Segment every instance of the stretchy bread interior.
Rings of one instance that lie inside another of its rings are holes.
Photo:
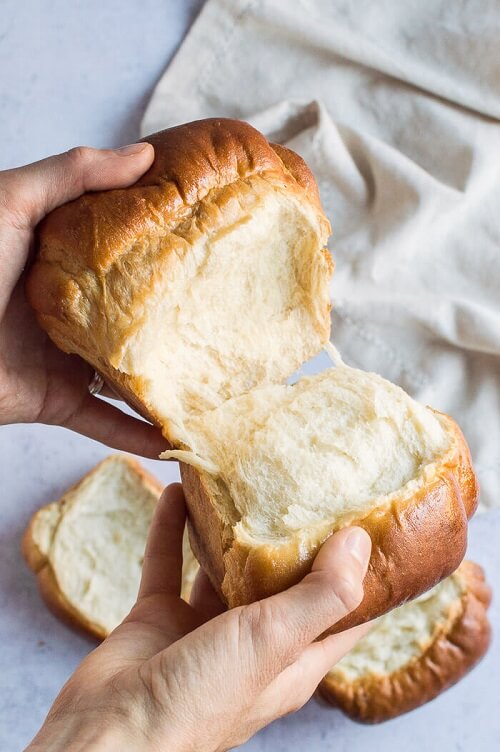
[[[42,325],[60,348],[86,358],[135,408],[161,426],[181,467],[188,508],[192,549],[229,606],[248,602],[288,587],[304,575],[321,543],[336,529],[353,522],[364,526],[374,540],[363,604],[337,629],[374,617],[435,585],[457,567],[465,551],[467,520],[477,504],[477,488],[466,444],[455,422],[422,406],[381,378],[342,365],[288,387],[286,381],[301,364],[329,344],[329,281],[333,266],[325,245],[329,231],[313,176],[297,154],[270,143],[246,123],[212,119],[177,127],[149,137],[157,156],[151,169],[133,188],[87,195],[54,211],[39,230],[39,255],[28,282],[28,295]]]
[[[320,685],[320,694],[356,720],[366,722],[381,722],[411,710],[427,702],[455,683],[479,661],[486,651],[489,644],[491,631],[487,615],[491,592],[480,566],[470,561],[464,561],[454,573],[425,594],[379,618],[368,633],[328,674]]]

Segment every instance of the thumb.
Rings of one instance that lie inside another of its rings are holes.
[[[65,152],[19,168],[0,172],[0,193],[5,210],[14,218],[17,226],[26,229],[32,228],[50,211],[60,205],[76,198],[87,191],[127,187],[137,181],[142,174],[150,167],[154,157],[154,148],[148,143],[138,143],[112,150],[104,150],[87,147],[77,147]]]
[[[271,672],[275,674],[281,671],[288,665],[313,641],[330,627],[356,608],[363,599],[363,580],[367,570],[371,549],[371,539],[361,527],[344,528],[327,540],[316,557],[310,573],[299,583],[283,592],[246,607],[242,624],[248,632],[249,643],[253,649],[253,659],[257,667],[268,666]]]

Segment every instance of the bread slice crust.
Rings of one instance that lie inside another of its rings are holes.
[[[356,721],[367,723],[377,723],[388,720],[410,711],[430,701],[457,682],[478,663],[487,651],[491,636],[491,630],[487,615],[487,610],[491,597],[491,591],[485,580],[482,568],[472,561],[464,561],[455,575],[461,579],[463,588],[459,608],[437,631],[429,645],[418,655],[392,673],[361,676],[353,681],[343,681],[333,674],[325,677],[318,689],[320,695]]]
[[[478,486],[465,440],[456,423],[448,416],[440,416],[455,438],[454,449],[437,468],[434,479],[406,497],[394,497],[386,507],[377,508],[364,517],[350,519],[345,524],[359,525],[368,532],[372,540],[372,554],[364,585],[364,597],[360,606],[333,627],[329,633],[336,633],[377,617],[426,591],[456,570],[465,555],[467,539],[467,521],[475,511],[478,500]],[[189,512],[189,528],[191,545],[197,559],[208,574],[214,587],[229,607],[239,606],[270,596],[295,584],[310,570],[314,557],[322,544],[337,528],[322,529],[305,540],[302,532],[280,545],[261,544],[255,545],[236,539],[230,519],[222,517],[217,503],[216,486],[209,475],[181,462],[181,475]]]

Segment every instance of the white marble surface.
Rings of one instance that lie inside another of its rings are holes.
[[[140,116],[154,84],[180,40],[202,0],[43,0],[3,0],[0,42],[0,137],[0,168],[14,166],[81,143],[103,146],[129,142],[137,137]],[[94,643],[65,629],[41,604],[32,575],[26,569],[19,552],[20,535],[34,509],[56,497],[109,451],[105,447],[61,429],[21,425],[0,428],[0,707],[0,750],[10,752],[21,749],[35,733],[59,687]],[[247,745],[247,750],[280,752],[286,750],[330,750],[343,751],[377,750],[492,752],[500,747],[499,645],[497,640],[485,661],[467,679],[432,704],[408,716],[376,728],[357,726],[337,713],[312,701],[299,713],[270,726]],[[500,512],[474,520],[471,531],[471,554],[485,566],[500,593]],[[175,464],[147,462],[149,467],[166,482],[178,478]],[[492,618],[495,625],[500,625],[499,603],[493,602]]]

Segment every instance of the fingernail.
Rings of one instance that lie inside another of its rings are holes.
[[[135,143],[127,145],[114,149],[115,153],[121,156],[129,156],[134,155],[139,153],[149,146],[147,143]]]
[[[367,567],[371,549],[371,542],[369,536],[362,528],[356,527],[350,529],[344,541],[344,546],[351,556],[358,560],[363,567]]]

